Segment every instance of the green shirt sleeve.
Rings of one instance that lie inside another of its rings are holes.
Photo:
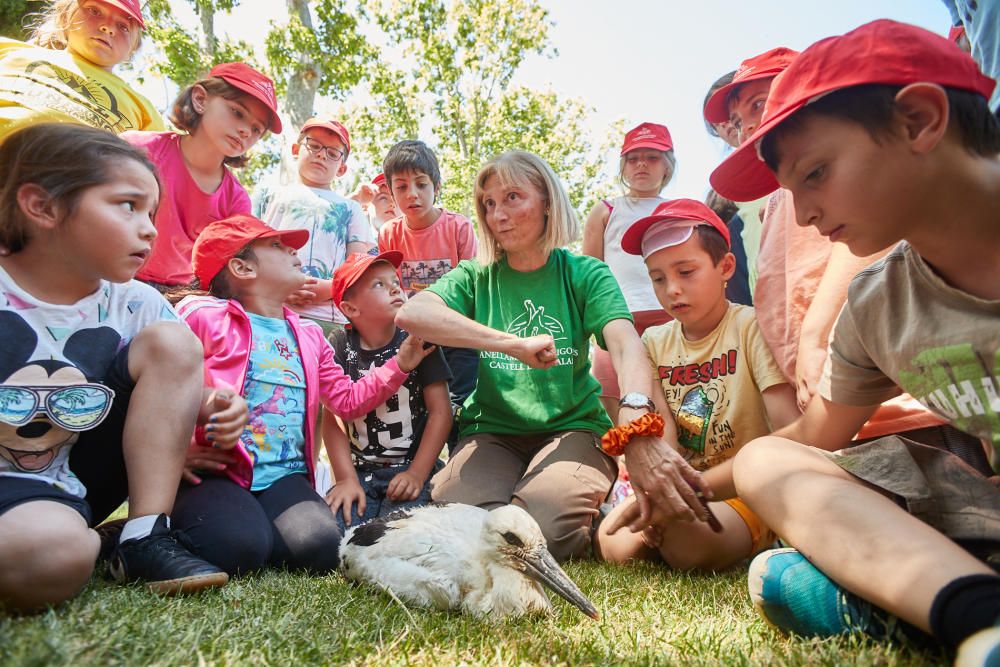
[[[607,349],[603,334],[603,327],[615,319],[628,319],[631,323],[633,319],[617,281],[606,264],[593,258],[573,255],[572,260],[577,265],[572,274],[574,294],[580,308],[585,329],[594,336],[601,349]]]
[[[474,319],[475,307],[475,294],[478,281],[484,268],[473,260],[463,260],[453,269],[440,278],[427,289],[441,298],[449,308],[467,317]]]

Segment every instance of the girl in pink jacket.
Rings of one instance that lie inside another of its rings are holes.
[[[320,404],[348,420],[362,416],[391,397],[428,352],[414,336],[402,345],[396,358],[355,383],[341,369],[319,326],[300,318],[283,303],[302,286],[305,278],[295,250],[307,242],[308,230],[276,231],[252,216],[239,215],[209,224],[193,246],[193,268],[199,285],[208,292],[184,297],[178,304],[178,313],[203,343],[207,381],[210,385],[236,387],[247,401],[251,418],[238,443],[228,449],[215,446],[212,423],[197,431],[188,455],[185,476],[174,507],[173,520],[191,539],[197,554],[233,575],[272,565],[324,574],[338,567],[341,534],[336,520],[323,499],[313,490],[314,435]]]

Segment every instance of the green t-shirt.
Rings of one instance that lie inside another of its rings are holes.
[[[549,369],[532,369],[504,353],[479,351],[479,374],[476,388],[466,402],[459,421],[462,437],[477,433],[526,434],[581,430],[603,433],[612,425],[599,401],[600,386],[590,373],[589,339],[592,334],[604,348],[603,327],[614,319],[632,319],[618,284],[606,264],[590,257],[574,255],[563,249],[555,249],[544,267],[530,272],[513,271],[504,258],[488,266],[465,260],[427,289],[441,297],[450,308],[488,327],[526,337],[546,333],[554,336],[557,353],[557,365]]]

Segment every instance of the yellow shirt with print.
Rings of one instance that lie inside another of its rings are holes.
[[[698,341],[689,341],[684,338],[680,323],[675,321],[647,329],[641,337],[654,366],[654,378],[661,386],[677,427],[678,440],[689,463],[698,470],[705,470],[730,459],[747,441],[771,432],[761,392],[786,381],[760,333],[753,308],[732,304],[714,332]]]
[[[149,100],[133,90],[120,77],[66,51],[42,48],[16,40],[0,37],[0,142],[8,134],[24,125],[52,121],[75,122],[111,131],[116,134],[129,130],[166,130],[163,118]]]

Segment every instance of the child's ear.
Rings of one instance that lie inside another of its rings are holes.
[[[228,261],[225,268],[229,270],[231,277],[237,280],[246,280],[256,278],[256,266],[254,262],[246,258],[233,257]]]
[[[62,207],[52,200],[48,192],[38,184],[27,183],[18,188],[16,195],[19,209],[33,224],[44,229],[53,229],[58,226],[63,217]]]
[[[196,113],[200,114],[204,113],[208,97],[208,93],[204,87],[198,84],[192,85],[191,96],[191,103]]]
[[[301,147],[299,142],[296,142],[292,144],[291,149],[292,155],[297,158],[299,155],[300,149]]]
[[[719,266],[722,272],[722,276],[724,280],[730,280],[735,273],[736,261],[734,254],[728,251],[720,261]]]
[[[336,177],[341,177],[347,172],[346,158],[341,164],[336,174]]]
[[[903,88],[896,94],[895,101],[898,114],[902,121],[903,137],[917,153],[926,153],[933,149],[946,134],[950,113],[947,93],[940,85],[928,83],[914,83]]]
[[[339,309],[344,315],[350,319],[355,318],[360,315],[360,310],[349,300],[342,300]]]

